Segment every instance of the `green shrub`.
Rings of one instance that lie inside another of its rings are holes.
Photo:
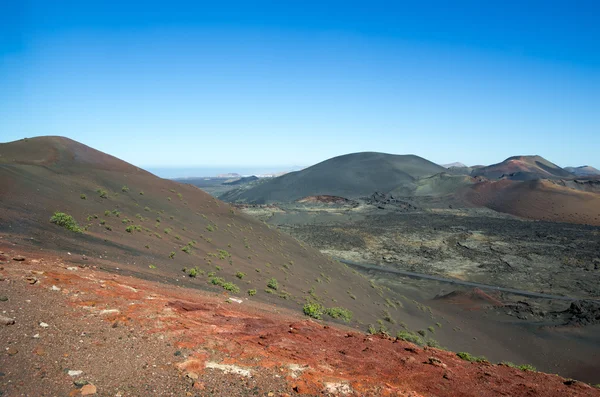
[[[84,194],[81,194],[80,197],[81,199],[86,200],[87,198],[88,197]]]
[[[140,190],[139,195],[144,195],[144,193],[145,192],[141,191]]]
[[[206,226],[206,230],[210,232],[213,232],[214,230],[213,226],[209,224],[209,225]]]
[[[74,232],[81,233],[83,232],[82,228],[76,222],[73,217],[65,213],[59,212],[55,212],[53,216],[50,218],[50,222]]]
[[[223,278],[219,277],[212,277],[210,281],[211,284],[216,285],[222,286],[225,282],[225,280]]]
[[[156,269],[156,266],[154,264],[150,264],[149,267],[151,269]]]
[[[435,333],[435,330],[433,326],[430,326],[426,329],[432,333]]]
[[[239,272],[236,273],[236,277],[240,279],[243,279],[246,275],[245,273],[237,271]]]
[[[278,283],[276,279],[274,278],[272,278],[268,281],[267,286],[267,287],[271,289],[276,290],[278,289]]]
[[[125,232],[132,233],[134,231],[134,227],[131,225],[129,226],[125,229],[127,231]]]
[[[164,231],[165,234],[168,234],[173,230],[169,228],[165,228]]]
[[[107,198],[108,195],[106,191],[102,189],[97,189],[97,192],[101,198]]]
[[[129,190],[129,189],[125,184],[122,188],[122,192],[128,192]]]
[[[198,273],[198,269],[196,268],[191,268],[193,269],[189,269],[188,273],[189,277],[195,278],[196,276],[197,278]]]
[[[173,259],[175,255],[175,252],[170,252],[169,257],[171,259]]]
[[[419,335],[406,331],[399,331],[396,335],[397,338],[401,340],[413,343],[417,345],[422,346],[424,345],[424,341]]]
[[[368,334],[373,335],[377,333],[377,331],[375,327],[371,324],[369,324],[367,331]]]
[[[336,319],[340,318],[341,319],[345,322],[349,322],[352,318],[353,314],[352,312],[346,309],[339,307],[332,307],[334,308],[329,308],[325,309],[325,313],[331,317]]]
[[[230,282],[227,282],[222,284],[222,287],[226,290],[233,293],[238,293],[240,290],[238,286]]]
[[[256,289],[251,289],[247,291],[248,295],[251,296],[257,295],[256,294]]]
[[[466,361],[473,362],[488,362],[488,361],[485,357],[481,356],[480,357],[471,355],[470,353],[464,352],[459,352],[457,353],[456,353],[458,357]]]
[[[308,302],[303,306],[303,310],[304,314],[309,316],[309,317],[317,319],[321,319],[325,309],[324,308],[320,303],[314,302]]]
[[[147,206],[145,206],[144,209],[144,211],[150,212],[152,210]]]
[[[182,248],[181,247],[181,251],[186,252],[184,253],[190,254],[191,252],[191,248],[187,245]]]
[[[422,330],[418,330],[417,333],[423,337],[427,336],[426,335],[426,331]]]
[[[516,367],[523,371],[530,371],[535,372],[536,370],[537,369],[533,366],[528,364],[523,364]]]

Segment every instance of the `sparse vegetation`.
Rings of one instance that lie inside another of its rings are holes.
[[[175,255],[175,252],[170,252],[169,257],[171,259],[173,259]]]
[[[84,194],[81,194],[80,197],[82,200],[86,200],[87,198],[88,197]]]
[[[344,308],[338,307],[332,307],[334,308],[329,308],[325,309],[325,313],[331,317],[337,319],[341,319],[345,322],[350,322],[352,318],[353,314],[350,310]]]
[[[435,333],[435,330],[433,326],[430,326],[426,329],[432,333]]]
[[[239,272],[236,273],[236,277],[240,279],[243,279],[246,275],[245,273],[237,271]]]
[[[128,192],[129,190],[129,188],[125,185],[124,185],[121,190],[123,191],[121,192]]]
[[[65,213],[59,212],[55,212],[51,218],[50,217],[50,222],[74,232],[78,233],[82,233],[83,229],[80,227],[72,216]]]
[[[325,310],[323,306],[319,303],[315,302],[308,302],[303,306],[303,310],[304,314],[308,315],[309,317],[317,319],[321,319],[323,314]]]
[[[469,353],[465,352],[460,352],[456,353],[458,357],[466,361],[473,362],[488,362],[488,361],[485,357],[481,356],[474,356]]]
[[[256,295],[256,289],[249,289],[247,292],[249,296],[253,296]]]
[[[213,232],[214,231],[214,227],[213,226],[209,224],[209,225],[206,226],[206,230],[210,232]]]
[[[108,193],[105,190],[101,189],[97,189],[97,192],[101,198],[106,198],[108,197]]]
[[[272,278],[268,281],[267,286],[267,287],[271,289],[276,290],[278,289],[278,283],[276,279],[274,278]]]
[[[418,335],[407,331],[401,330],[395,335],[398,339],[413,343],[417,345],[422,346],[424,345],[424,340]]]

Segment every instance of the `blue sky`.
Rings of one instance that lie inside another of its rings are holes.
[[[416,154],[439,163],[461,161],[469,165],[494,163],[516,154],[539,154],[562,166],[588,164],[600,167],[600,5],[592,1],[504,1],[500,2],[462,1],[385,2],[320,1],[184,2],[116,2],[106,1],[0,1],[0,142],[41,135],[64,135],[140,166],[165,167],[273,167],[309,165],[336,155],[360,151],[380,151],[399,154]]]

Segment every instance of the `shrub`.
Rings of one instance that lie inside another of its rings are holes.
[[[213,226],[209,224],[209,225],[206,226],[206,230],[210,232],[213,232],[214,230]]]
[[[346,309],[338,307],[335,307],[331,308],[326,308],[325,313],[335,319],[340,318],[345,322],[349,322],[352,318],[353,314],[352,312]]]
[[[171,259],[173,259],[175,255],[175,252],[170,252],[169,257]]]
[[[225,282],[225,280],[223,278],[219,277],[212,277],[210,281],[211,284],[216,285],[222,286]]]
[[[147,206],[145,206],[144,209],[144,211],[150,212],[152,210]]]
[[[145,192],[141,191],[140,190],[139,195],[144,195],[144,193]]]
[[[488,362],[488,361],[485,357],[481,356],[480,357],[471,355],[470,353],[464,352],[459,352],[457,353],[456,353],[458,357],[466,361],[473,362]]]
[[[244,276],[246,276],[246,274],[242,272],[237,272],[236,275],[237,278],[242,279],[243,279]]]
[[[129,226],[125,229],[127,231],[125,232],[132,233],[134,231],[134,227],[131,225]]]
[[[528,364],[522,364],[524,365],[520,365],[516,367],[520,369],[523,371],[530,371],[535,372],[536,370],[537,369],[533,366]]]
[[[410,332],[406,331],[398,331],[396,337],[401,340],[413,343],[420,346],[423,346],[424,342],[422,338],[420,336]]]
[[[433,326],[430,326],[426,329],[432,333],[435,333],[435,330]]]
[[[108,195],[106,191],[102,189],[97,189],[97,192],[101,198],[107,198]]]
[[[88,197],[84,194],[81,194],[80,197],[81,199],[86,200],[87,198]]]
[[[251,289],[247,291],[248,295],[251,296],[257,295],[256,294],[256,289]]]
[[[169,228],[165,228],[164,231],[165,234],[169,234],[172,230]]]
[[[367,331],[368,334],[373,335],[377,333],[377,331],[375,327],[371,324],[369,324]]]
[[[423,337],[425,337],[426,333],[426,331],[422,330],[418,330],[417,333]]]
[[[278,289],[278,283],[276,279],[274,278],[272,278],[268,281],[267,286],[267,287],[271,289],[276,290]]]
[[[129,190],[129,189],[125,184],[122,188],[122,192],[128,192]]]
[[[150,264],[149,267],[151,269],[156,269],[156,266],[154,264]]]
[[[189,269],[188,273],[189,277],[195,278],[198,274],[198,272],[197,268],[191,268],[193,269]]]
[[[317,319],[321,319],[322,315],[323,314],[325,309],[324,308],[320,303],[314,302],[308,302],[303,306],[303,310],[304,314],[309,316],[309,317]]]
[[[188,254],[192,253],[191,252],[191,248],[187,245],[185,246],[180,250]]]
[[[73,217],[65,213],[59,212],[55,212],[53,216],[50,218],[50,222],[74,232],[81,233],[84,231],[80,228],[76,221],[75,221]]]
[[[226,290],[233,293],[238,293],[240,290],[238,286],[230,282],[227,282],[221,285]]]

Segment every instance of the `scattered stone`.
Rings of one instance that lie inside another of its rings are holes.
[[[77,271],[79,269],[76,267],[67,267],[67,270],[73,271]]]
[[[73,383],[77,388],[81,388],[89,383],[88,381],[81,379],[77,379],[79,380],[75,380]]]
[[[67,372],[69,376],[74,377],[80,376],[84,372],[81,370],[70,370]]]
[[[48,328],[49,326],[50,325],[44,322],[40,322],[39,325],[40,327],[44,328]]]
[[[19,255],[12,258],[14,259],[12,260],[17,261],[25,261],[25,257]]]
[[[54,285],[51,287],[52,292],[53,291],[59,291],[62,289]]]
[[[0,315],[0,324],[3,325],[11,325],[15,323],[15,320],[11,318]]]
[[[439,359],[435,357],[429,357],[427,363],[434,366],[445,368],[448,366],[445,364]]]
[[[26,276],[26,281],[30,284],[32,285],[37,283],[38,281],[39,280],[35,277],[31,276],[27,277]]]
[[[196,382],[193,384],[193,388],[197,390],[205,390],[205,384],[202,382]]]
[[[33,334],[33,338],[36,339],[40,338],[40,335],[39,334],[35,334],[34,336]]]
[[[18,351],[16,348],[12,347],[11,347],[7,349],[7,354],[11,356],[17,355]]]
[[[186,375],[186,377],[193,380],[197,380],[199,377],[197,373],[193,372],[188,372]]]
[[[82,260],[88,260],[88,257],[86,255],[82,255]]]
[[[3,302],[8,301],[8,297],[6,296],[0,296],[0,301],[1,301]]]
[[[85,384],[81,389],[81,394],[82,396],[95,395],[97,392],[97,388],[92,384]]]

